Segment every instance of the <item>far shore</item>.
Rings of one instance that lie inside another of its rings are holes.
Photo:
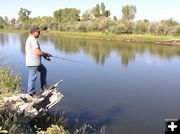
[[[53,31],[50,30],[46,31],[42,31],[41,34],[48,35],[58,35],[62,37],[80,38],[87,39],[92,39],[109,40],[114,40],[124,42],[132,42],[151,43],[159,45],[165,45],[180,46],[180,36],[168,36],[170,35],[164,36],[156,35],[152,35],[144,34],[146,35],[136,34],[125,34],[117,35],[109,33],[91,32],[69,32]],[[0,30],[0,34],[7,33],[28,33],[28,31],[26,30]]]

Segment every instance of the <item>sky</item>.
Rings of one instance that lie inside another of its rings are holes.
[[[18,12],[20,8],[23,8],[27,9],[31,11],[30,17],[47,16],[53,16],[53,12],[60,9],[67,8],[75,8],[80,10],[82,15],[85,10],[90,9],[96,5],[97,4],[101,4],[99,3],[104,2],[106,9],[111,11],[111,16],[116,16],[118,19],[121,18],[122,14],[121,10],[123,5],[131,4],[136,6],[137,10],[137,12],[135,16],[135,20],[146,19],[150,20],[151,21],[158,21],[164,19],[168,19],[172,18],[177,21],[180,22],[180,0],[1,0],[0,5],[0,16],[5,17],[3,16],[7,16],[11,19],[14,18],[18,19]]]

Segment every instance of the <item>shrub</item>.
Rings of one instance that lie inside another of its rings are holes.
[[[14,93],[20,90],[20,84],[21,86],[20,81],[20,76],[19,74],[15,75],[13,74],[9,67],[0,67],[0,94],[10,92]]]
[[[83,32],[87,32],[87,28],[85,24],[83,23],[81,23],[79,24],[77,29],[79,30],[77,31]]]
[[[175,34],[176,36],[180,36],[180,25],[176,30]]]
[[[153,34],[157,35],[158,33],[158,27],[156,23],[152,23],[150,24],[149,25],[147,31],[148,34]]]
[[[37,134],[69,134],[69,132],[64,130],[65,129],[61,126],[55,125],[51,125],[51,127],[47,128],[47,131],[38,131]]]
[[[96,31],[96,32],[100,31],[99,24],[94,22],[94,23],[91,24],[91,31]]]
[[[116,26],[109,27],[111,28],[108,30],[113,32],[111,33],[118,34],[127,34],[131,32],[132,32],[128,26],[122,23],[121,25],[121,23]]]
[[[148,24],[143,21],[138,21],[135,25],[135,33],[139,34],[143,34],[146,33],[148,25]]]

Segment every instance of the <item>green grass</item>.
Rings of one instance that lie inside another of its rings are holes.
[[[25,30],[0,30],[0,34],[5,33],[27,33],[29,31]]]
[[[8,92],[12,92],[12,93],[16,92],[20,90],[20,84],[21,86],[20,81],[20,75],[14,75],[10,69],[9,67],[0,67],[0,93]]]
[[[48,30],[50,31],[42,31],[41,34],[44,35],[54,35],[64,37],[79,38],[92,39],[109,40],[116,40],[126,42],[139,42],[150,43],[163,42],[167,42],[173,40],[180,40],[180,36],[174,36],[166,35],[168,36],[162,35],[157,35],[143,34],[145,35],[139,34],[124,34],[118,35],[109,33],[93,32],[86,32],[88,33],[82,32],[66,32],[54,31]],[[0,30],[0,33],[28,33],[28,30]]]
[[[126,41],[129,42],[145,42],[152,43],[158,41],[167,41],[177,39],[175,40],[180,40],[180,37],[174,36],[163,36],[157,35],[159,36],[154,35],[150,35],[144,34],[146,35],[130,34],[124,34],[118,35],[112,34],[108,34],[97,32],[90,32],[86,33],[82,32],[67,32],[51,31],[47,31],[49,32],[44,31],[44,32],[41,33],[44,34],[57,35],[65,37],[80,38],[93,39],[110,40]]]

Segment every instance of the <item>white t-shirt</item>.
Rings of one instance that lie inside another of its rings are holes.
[[[37,56],[35,53],[35,49],[38,48],[40,49],[40,46],[38,42],[35,38],[35,37],[30,35],[27,39],[26,42],[25,48],[26,56],[26,66],[39,66],[41,63],[41,56]]]

